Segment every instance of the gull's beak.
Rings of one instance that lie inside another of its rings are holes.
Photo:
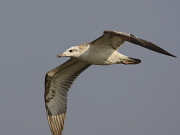
[[[66,55],[62,53],[63,54],[58,54],[57,57],[58,58],[65,56],[66,56]]]

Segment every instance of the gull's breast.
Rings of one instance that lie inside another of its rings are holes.
[[[117,59],[120,60],[117,58],[114,58],[114,55],[118,53],[116,50],[104,48],[95,47],[91,47],[83,53],[78,59],[81,61],[86,62],[90,64],[97,65],[108,65],[115,64],[117,61]]]

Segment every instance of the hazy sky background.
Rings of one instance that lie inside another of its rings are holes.
[[[0,134],[5,135],[51,135],[48,125],[45,111],[44,98],[44,79],[46,72],[68,60],[70,58],[63,58],[57,59],[56,55],[63,52],[69,47],[92,41],[102,35],[104,30],[112,30],[131,33],[138,37],[152,42],[163,48],[178,57],[180,57],[180,0],[92,0],[9,0],[0,0],[0,40],[1,44],[0,55],[0,84],[1,88],[0,101]],[[63,135],[180,135],[180,58],[175,58],[160,54],[126,42],[119,50],[122,54],[143,60],[141,64],[135,65],[92,66],[80,75],[74,83],[68,94],[68,106],[65,127]]]

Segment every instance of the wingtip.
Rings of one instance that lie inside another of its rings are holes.
[[[167,55],[175,58],[179,58],[178,57],[169,53],[165,55]]]
[[[179,58],[177,56],[173,55],[171,56],[177,58]]]

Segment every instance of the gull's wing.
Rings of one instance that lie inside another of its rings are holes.
[[[121,45],[126,41],[130,42],[134,44],[136,44],[151,50],[156,52],[164,54],[170,56],[175,57],[177,57],[173,55],[163,49],[152,43],[143,39],[141,39],[131,34],[121,32],[111,31],[104,31],[104,34],[100,37],[92,42],[91,43],[92,46],[101,47],[114,48],[112,49],[118,50],[118,49],[120,46]]]
[[[52,135],[62,135],[62,130],[63,130],[66,113],[67,103],[67,93],[74,80],[75,80],[78,75],[90,66],[90,64],[89,64],[75,60],[76,59],[71,59],[66,62],[52,70],[47,73],[45,79],[45,102],[47,117],[50,129],[52,133]]]
[[[118,49],[126,40],[123,39],[118,37],[119,36],[117,36],[113,34],[106,33],[106,30],[103,35],[97,39],[89,43],[92,44],[90,45],[97,47],[101,47],[109,49],[119,50]]]

